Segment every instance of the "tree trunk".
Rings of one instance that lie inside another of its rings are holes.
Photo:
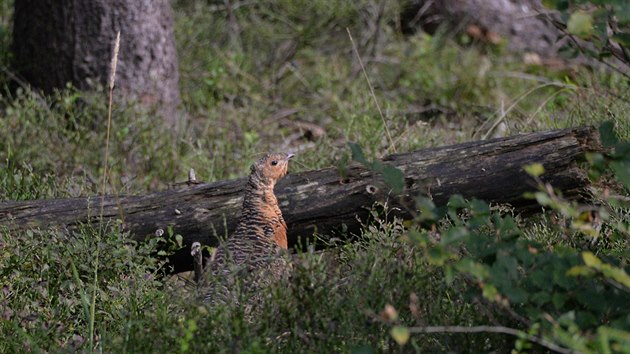
[[[342,180],[338,169],[334,168],[290,174],[277,184],[276,193],[288,227],[289,245],[295,245],[299,238],[312,236],[313,232],[330,237],[338,230],[360,231],[360,222],[369,218],[369,211],[375,202],[388,202],[390,214],[406,218],[411,217],[413,202],[418,195],[428,195],[438,205],[444,205],[452,194],[460,194],[467,198],[475,197],[489,202],[510,204],[522,213],[538,210],[537,202],[523,197],[523,193],[536,190],[533,179],[522,170],[522,166],[536,162],[542,163],[546,171],[542,177],[569,198],[578,198],[584,195],[589,184],[585,171],[578,167],[576,162],[581,161],[585,152],[602,150],[597,131],[591,128],[575,128],[565,130],[537,133],[428,149],[385,157],[384,162],[403,170],[406,187],[401,197],[391,195],[379,176],[356,164],[350,164]],[[130,231],[135,239],[141,240],[161,229],[172,226],[175,233],[181,234],[188,247],[173,258],[177,270],[190,269],[193,265],[189,247],[195,241],[205,244],[216,244],[217,236],[224,236],[234,231],[239,215],[245,178],[199,185],[140,196],[104,197],[104,219],[122,219],[122,229]],[[96,223],[101,201],[99,197],[53,200],[42,200],[0,203],[0,227],[11,231],[40,227],[74,228],[80,223]]]
[[[64,88],[68,82],[81,89],[91,89],[96,82],[106,87],[109,79],[113,45],[117,31],[121,32],[120,52],[116,76],[117,92],[121,98],[138,100],[151,108],[156,108],[171,126],[177,125],[176,107],[180,101],[178,85],[178,66],[172,26],[172,11],[168,0],[17,0],[15,4],[13,39],[14,68],[29,84],[47,93]]]
[[[495,43],[499,36],[506,39],[508,49],[520,52],[533,52],[543,57],[555,57],[563,42],[558,40],[560,33],[549,21],[538,15],[538,10],[544,10],[540,0],[451,0],[447,1],[435,0],[412,0],[407,2],[401,14],[401,22],[404,33],[412,33],[419,27],[430,33],[434,33],[438,27],[444,25],[458,32],[463,31],[468,33],[473,39]]]

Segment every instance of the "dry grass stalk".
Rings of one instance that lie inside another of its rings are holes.
[[[364,65],[350,31],[349,28],[346,28],[348,35],[352,45],[353,50],[359,62],[361,68],[370,90],[371,95],[374,101],[384,125],[385,131],[392,151],[396,153],[396,148],[392,138],[385,119],[381,108],[375,95],[373,87],[365,69]]]

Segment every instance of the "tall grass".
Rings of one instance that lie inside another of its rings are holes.
[[[16,200],[118,193],[132,194],[167,188],[171,182],[184,180],[192,167],[200,180],[211,181],[246,175],[250,163],[262,151],[300,150],[298,169],[329,167],[348,154],[346,142],[356,141],[371,159],[388,153],[455,143],[497,134],[493,126],[503,125],[500,135],[589,124],[612,119],[621,138],[630,138],[630,98],[624,78],[603,70],[556,71],[523,63],[520,56],[496,50],[486,52],[439,35],[402,36],[395,25],[399,2],[379,12],[379,1],[297,1],[264,1],[258,2],[231,2],[231,11],[223,3],[174,1],[183,106],[192,119],[177,138],[159,125],[151,114],[132,104],[121,107],[111,100],[111,86],[84,93],[69,86],[46,98],[24,87],[12,92],[4,88],[0,97],[0,200]],[[339,242],[334,249],[318,253],[305,246],[293,256],[293,278],[266,289],[259,314],[253,321],[239,306],[207,307],[195,301],[195,289],[179,277],[161,277],[164,263],[152,257],[159,250],[156,238],[136,245],[114,223],[97,230],[85,227],[73,232],[56,230],[0,231],[0,352],[37,351],[176,352],[352,352],[391,351],[458,352],[509,351],[524,343],[498,333],[411,333],[407,344],[401,346],[392,335],[392,327],[425,328],[430,325],[485,326],[518,324],[517,316],[482,296],[480,284],[435,262],[440,254],[428,254],[410,237],[413,226],[396,219],[366,226],[354,243]],[[593,244],[586,236],[567,231],[550,215],[523,220],[516,218],[524,239],[541,244],[546,250],[576,253]],[[627,240],[617,233],[597,250],[627,267]],[[615,206],[613,217],[603,228],[604,232],[629,223],[626,207]],[[104,116],[108,116],[107,130],[99,129]],[[3,14],[0,25],[10,22],[10,13]],[[354,45],[348,45],[347,28],[352,32]],[[420,233],[436,236],[434,230],[421,228]],[[7,87],[6,76],[0,75],[0,87]],[[355,66],[357,56],[365,65]],[[8,43],[0,34],[0,46]]]

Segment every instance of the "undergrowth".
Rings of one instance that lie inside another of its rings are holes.
[[[397,25],[400,2],[380,10],[378,1],[291,1],[236,2],[232,17],[223,3],[174,1],[175,32],[179,55],[184,128],[177,135],[162,128],[156,115],[132,103],[114,107],[110,146],[107,193],[130,194],[166,189],[171,183],[185,180],[188,168],[194,168],[199,180],[214,181],[246,175],[251,162],[265,151],[297,151],[292,171],[338,165],[347,153],[348,141],[362,148],[362,163],[391,153],[517,133],[610,122],[603,138],[616,153],[589,157],[592,178],[616,179],[612,189],[595,190],[591,208],[599,213],[598,220],[543,187],[533,195],[548,212],[526,219],[480,201],[467,201],[454,197],[448,206],[420,205],[426,213],[411,221],[394,220],[366,225],[356,242],[318,253],[307,247],[294,253],[292,277],[264,290],[264,298],[254,320],[238,305],[206,306],[195,300],[194,286],[162,276],[165,264],[154,257],[162,241],[153,239],[137,244],[111,224],[105,232],[86,226],[74,231],[52,230],[0,231],[0,352],[322,352],[538,352],[548,350],[587,352],[629,352],[628,276],[630,215],[627,200],[627,147],[622,143],[630,138],[630,97],[627,78],[602,68],[554,69],[524,63],[521,56],[504,52],[501,46],[489,49],[464,44],[440,33],[403,37]],[[46,97],[26,87],[9,89],[11,1],[0,1],[0,186],[0,201],[98,195],[106,133],[107,95],[102,87],[85,93],[70,86]],[[384,115],[381,119],[345,30],[352,32]],[[467,332],[435,326],[487,327],[505,332]],[[384,123],[392,133],[393,147],[384,134]],[[533,181],[543,172],[533,167]],[[90,323],[94,323],[94,335],[89,339]]]

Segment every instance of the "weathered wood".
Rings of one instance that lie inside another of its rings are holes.
[[[458,32],[464,31],[475,40],[494,43],[500,39],[495,36],[500,36],[506,39],[507,50],[519,52],[533,52],[545,58],[557,56],[559,50],[567,40],[562,38],[562,33],[552,25],[549,20],[539,14],[544,13],[553,14],[541,4],[541,0],[520,0],[516,1],[494,0],[466,0],[446,1],[424,0],[411,0],[406,2],[401,13],[401,24],[404,33],[414,33],[419,27],[430,33],[435,33],[441,25]],[[472,32],[470,25],[478,28],[479,33]]]
[[[181,116],[177,114],[177,107],[180,102],[178,63],[173,28],[173,17],[169,0],[21,0],[14,3],[12,58],[13,69],[33,88],[40,89],[47,94],[52,94],[55,90],[64,89],[68,82],[83,90],[94,89],[97,82],[106,87],[110,78],[111,62],[113,47],[117,32],[121,33],[120,48],[116,76],[116,103],[137,101],[150,109],[156,108],[169,127],[179,127]]]
[[[348,166],[345,179],[341,180],[338,169],[334,168],[290,174],[276,186],[276,193],[288,226],[289,244],[294,245],[300,237],[310,237],[314,231],[326,235],[343,227],[350,231],[358,231],[361,219],[368,217],[370,207],[377,201],[386,201],[401,217],[409,217],[409,210],[402,205],[411,205],[414,197],[421,194],[430,196],[437,205],[446,203],[450,195],[460,194],[468,198],[476,197],[491,202],[512,204],[518,211],[530,211],[537,206],[534,201],[523,198],[523,192],[535,190],[533,179],[522,171],[522,166],[535,162],[542,163],[546,170],[543,178],[570,198],[576,198],[585,193],[588,182],[586,174],[577,164],[587,151],[602,151],[597,132],[592,128],[574,128],[427,149],[385,157],[384,162],[400,168],[404,172],[406,188],[403,197],[393,197],[378,176],[356,164]],[[175,232],[182,235],[187,246],[197,241],[203,244],[216,244],[217,236],[229,234],[236,225],[242,200],[242,189],[245,179],[238,179],[137,196],[104,197],[103,216],[107,219],[121,219],[123,228],[130,231],[135,239],[143,239],[157,230],[172,226]],[[74,228],[80,223],[96,223],[99,212],[101,197],[81,198],[0,203],[0,227],[16,230],[40,227]],[[193,268],[189,249],[173,260],[178,269]]]

